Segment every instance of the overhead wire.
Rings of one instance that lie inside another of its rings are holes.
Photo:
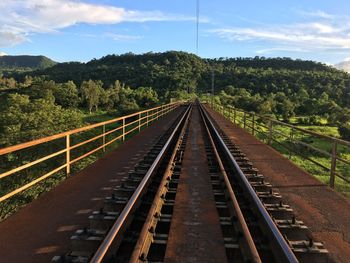
[[[196,0],[196,55],[198,56],[199,39],[199,0]]]

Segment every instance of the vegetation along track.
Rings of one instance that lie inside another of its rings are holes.
[[[189,126],[200,125],[202,133],[198,135],[204,143],[205,155],[198,157],[203,165],[207,164],[207,172],[199,175],[208,177],[207,181],[198,181],[198,184],[209,183],[221,231],[219,238],[228,262],[328,262],[328,252],[320,242],[315,242],[309,230],[301,221],[296,219],[291,208],[284,203],[279,193],[264,178],[245,156],[214,123],[198,102],[195,106],[189,105],[182,115],[137,166],[129,174],[121,186],[115,188],[111,196],[107,197],[101,210],[93,212],[89,217],[90,226],[75,233],[71,239],[71,250],[65,255],[54,257],[53,261],[59,262],[177,262],[168,250],[175,248],[168,243],[177,244],[174,239],[187,239],[176,228],[175,211],[179,211],[177,200],[188,198],[189,203],[196,205],[183,191],[178,191],[179,181],[184,182],[182,168],[186,153],[186,145],[189,135]],[[208,250],[202,253],[209,255],[207,262],[218,262],[212,256],[217,252]],[[196,241],[201,247],[202,238]],[[203,208],[198,205],[196,213]],[[192,118],[196,113],[201,118]],[[207,199],[207,207],[212,200]],[[215,239],[211,235],[206,239]],[[196,188],[190,184],[189,189]]]

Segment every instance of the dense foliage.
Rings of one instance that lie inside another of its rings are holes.
[[[28,77],[23,83],[19,83],[12,79],[3,78],[0,82],[0,146],[11,145],[71,129],[81,126],[85,115],[94,111],[102,110],[110,115],[115,116],[132,112],[142,109],[156,106],[159,102],[158,94],[150,87],[141,87],[133,89],[116,80],[113,85],[103,89],[103,82],[90,80],[82,82],[80,86],[76,86],[73,81],[68,81],[64,83],[57,83],[51,80],[47,81],[37,77],[35,78]],[[7,85],[11,82],[11,86]]]
[[[57,63],[52,60],[44,56],[31,56],[27,55],[11,56],[5,55],[7,56],[0,56],[0,72],[11,72],[15,70],[16,71],[27,71],[37,69],[44,69],[55,65]]]
[[[215,92],[219,97],[220,102],[263,114],[272,114],[287,121],[293,116],[306,116],[302,120],[306,123],[318,122],[319,117],[327,119],[329,123],[339,126],[345,138],[349,126],[350,92],[350,75],[327,65],[310,61],[293,60],[288,58],[266,58],[262,57],[248,58],[232,58],[204,59],[192,54],[172,51],[163,53],[148,53],[141,55],[129,53],[121,55],[110,55],[84,63],[75,62],[61,63],[45,69],[22,73],[8,73],[0,82],[0,87],[10,92],[16,84],[16,80],[22,83],[26,88],[20,91],[25,94],[37,92],[43,95],[46,91],[42,87],[30,82],[39,77],[47,80],[45,87],[51,83],[59,83],[56,88],[50,88],[55,99],[55,103],[65,108],[86,107],[90,112],[100,109],[126,112],[155,104],[159,100],[167,101],[171,98],[184,97],[187,92],[206,93],[211,91],[212,73],[215,77]],[[150,87],[136,89],[128,87]]]

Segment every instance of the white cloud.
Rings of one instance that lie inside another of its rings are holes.
[[[144,38],[141,36],[134,35],[118,34],[112,33],[108,33],[105,35],[115,41],[131,41],[138,40]]]
[[[16,45],[17,44],[23,42],[27,39],[26,34],[20,34],[13,32],[5,30],[6,31],[2,31],[0,25],[0,47]]]
[[[345,52],[349,52],[350,46],[350,17],[341,16],[342,19],[336,16],[325,13],[321,11],[317,11],[313,13],[305,13],[313,20],[308,22],[282,25],[259,25],[252,27],[237,27],[219,28],[209,31],[224,39],[231,41],[259,42],[268,47],[257,51],[258,54],[272,53],[278,51],[311,52],[317,50],[321,50],[334,53]]]
[[[320,18],[329,19],[336,17],[335,16],[325,12],[321,10],[317,10],[315,11],[308,12],[306,11],[298,11],[299,14],[306,16],[316,17]]]
[[[81,0],[0,0],[0,46],[7,46],[17,44],[22,42],[28,40],[30,34],[37,33],[43,33],[54,32],[60,29],[81,23],[92,24],[115,24],[123,22],[137,22],[160,21],[191,21],[195,18],[181,15],[165,14],[159,11],[149,11],[127,10],[128,9],[112,6],[86,3]]]
[[[298,48],[290,46],[291,47],[281,47],[269,48],[258,50],[255,52],[258,54],[264,54],[264,55],[273,53],[278,52],[306,52],[306,51],[300,48]]]
[[[4,56],[9,55],[7,53],[3,52],[0,51],[0,56]]]

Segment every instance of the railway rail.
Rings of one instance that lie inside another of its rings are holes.
[[[197,182],[201,184],[209,183],[212,197],[221,231],[218,236],[228,262],[328,262],[328,252],[321,243],[314,240],[311,233],[303,223],[296,218],[290,206],[284,203],[278,191],[269,184],[239,148],[232,143],[200,104],[196,103],[187,105],[183,112],[170,128],[144,157],[104,201],[103,207],[89,216],[90,225],[75,232],[71,238],[71,249],[64,255],[54,257],[53,262],[172,262],[167,256],[169,239],[185,239],[172,230],[178,197],[186,198],[184,191],[178,191],[180,182],[183,183],[183,162],[187,155],[189,137],[199,136],[203,142],[205,157],[200,162],[207,167],[207,172],[198,176],[208,176],[207,181]],[[207,262],[219,262],[214,258],[215,252],[210,250],[202,252],[208,256]],[[196,125],[201,127],[201,134],[196,134],[192,129]],[[200,115],[197,122],[191,117]],[[200,247],[202,241],[197,240]]]

